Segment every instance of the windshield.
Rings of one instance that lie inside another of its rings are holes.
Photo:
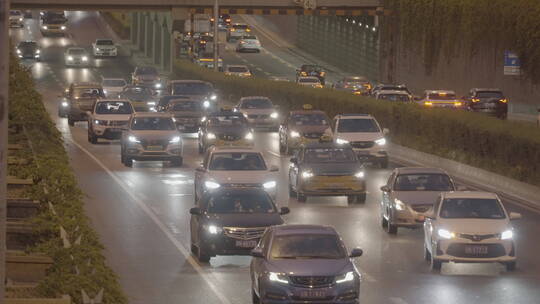
[[[440,214],[441,218],[466,218],[489,219],[504,219],[506,216],[498,200],[494,199],[485,199],[458,198],[454,199],[445,199],[442,204]]]
[[[397,177],[394,187],[395,192],[396,191],[453,191],[454,189],[450,179],[447,175],[441,174],[402,174]]]
[[[105,95],[102,89],[100,88],[75,88],[73,92],[73,96],[76,98],[94,98],[105,97]]]
[[[132,107],[129,102],[99,102],[96,106],[96,111],[95,109],[96,114],[131,114],[132,112]]]
[[[63,24],[67,21],[65,19],[61,18],[48,18],[48,19],[43,21],[43,23],[48,24]]]
[[[119,80],[113,79],[105,79],[107,80],[103,80],[102,85],[108,87],[122,87],[127,85],[126,81],[122,79],[117,79]]]
[[[132,120],[131,129],[134,130],[176,130],[175,125],[170,117],[137,117]]]
[[[10,16],[20,16],[22,13],[19,11],[12,11],[14,10],[10,11]]]
[[[228,70],[229,72],[240,73],[248,72],[249,70],[245,67],[228,67]]]
[[[265,98],[254,98],[252,99],[246,99],[242,100],[242,103],[241,108],[244,109],[268,109],[273,107],[272,103],[269,99]]]
[[[431,93],[433,94],[428,94],[428,99],[433,100],[449,100],[456,99],[456,95],[453,93]]]
[[[252,36],[242,36],[242,38],[240,39],[247,40],[255,40],[259,39],[255,36],[251,35]]]
[[[212,86],[206,83],[194,82],[183,82],[181,83],[173,83],[172,86],[172,95],[208,95],[213,90]]]
[[[338,129],[337,127],[338,132],[343,133],[355,132],[376,133],[381,131],[374,119],[340,119],[338,123]]]
[[[139,67],[141,68],[137,68],[135,72],[136,75],[158,75],[158,74],[157,70],[153,67]]]
[[[363,83],[365,83],[369,81],[365,78],[357,77],[359,78],[345,78],[344,82],[348,84]]]
[[[377,99],[384,100],[396,101],[401,102],[406,102],[410,101],[410,99],[408,95],[404,94],[379,94],[377,97]]]
[[[114,45],[113,41],[111,40],[97,40],[96,43],[98,45]]]
[[[135,88],[129,88],[125,89],[122,93],[122,97],[134,101],[145,101],[153,98],[153,92],[151,89],[143,87],[137,87]]]
[[[310,163],[341,163],[356,162],[355,152],[350,148],[310,148],[306,150],[304,156],[304,161]]]
[[[309,125],[313,126],[320,125],[328,125],[328,122],[325,115],[323,114],[316,113],[312,114],[292,114],[291,117],[291,122],[295,125],[299,126],[304,125]]]
[[[505,96],[501,93],[503,92],[491,91],[480,91],[482,92],[477,92],[476,97],[477,98],[490,98],[503,99],[504,97]]]
[[[209,119],[209,123],[208,123],[210,127],[231,126],[239,126],[247,124],[246,120],[243,116],[235,115],[225,115],[221,116],[211,116]]]
[[[233,28],[237,30],[240,30],[238,29],[242,30],[242,29],[244,30],[249,28],[248,25],[242,24],[236,24],[232,25]]]
[[[84,49],[69,49],[68,52],[71,55],[84,55],[86,53]]]
[[[172,111],[190,111],[192,112],[197,111],[201,111],[201,103],[197,101],[190,101],[192,100],[185,101],[181,101],[175,102],[175,100],[173,100]]]
[[[252,214],[259,213],[275,213],[276,209],[269,196],[264,191],[258,192],[242,192],[230,191],[232,192],[222,193],[210,196],[206,203],[208,213],[230,214],[241,213],[248,213]]]
[[[209,169],[212,170],[237,171],[238,170],[266,170],[266,166],[264,161],[260,153],[253,153],[239,152],[237,153],[231,152],[227,153],[214,153],[210,162]]]
[[[21,42],[18,47],[22,49],[30,49],[37,48],[37,43],[35,42]]]
[[[337,236],[324,234],[296,234],[294,235],[286,235],[276,236],[272,241],[272,246],[270,252],[271,258],[276,259],[341,259],[346,258],[345,250]]]

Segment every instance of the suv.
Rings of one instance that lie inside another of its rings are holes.
[[[321,66],[310,64],[305,64],[300,67],[300,68],[296,70],[296,82],[298,82],[299,78],[302,77],[306,77],[310,76],[313,77],[317,77],[320,81],[321,85],[324,86],[325,84],[325,77],[326,73],[323,70]]]
[[[508,107],[508,101],[500,89],[474,88],[470,90],[468,95],[463,98],[466,104],[468,110],[475,112],[483,113],[494,116],[498,118],[504,119],[507,117]]]
[[[72,83],[69,88],[65,90],[64,95],[61,95],[64,99],[61,104],[62,113],[66,115],[68,119],[68,124],[73,127],[76,121],[87,121],[87,112],[93,111],[95,102],[99,99],[105,97],[101,84],[89,82],[84,82],[80,83]]]
[[[313,110],[312,106],[307,104],[303,106],[303,110],[295,110],[290,112],[284,120],[279,129],[279,148],[280,152],[289,155],[303,144],[311,142],[317,142],[324,136],[331,136],[333,135],[329,119],[325,112],[317,110]]]
[[[250,265],[250,273],[253,303],[330,303],[355,304],[359,303],[361,276],[352,259],[362,255],[362,250],[357,248],[348,253],[343,241],[334,228],[320,225],[283,225],[269,227],[264,234],[260,242],[252,251],[253,258]]]
[[[217,104],[218,102],[218,98],[217,91],[211,83],[199,80],[173,80],[168,83],[167,91],[168,95],[185,96],[194,99],[200,100],[203,102],[203,106],[206,111],[214,111],[218,110]]]
[[[279,114],[276,110],[276,107],[268,97],[256,96],[251,96],[247,97],[242,97],[234,110],[241,112],[247,119],[251,127],[256,128],[263,128],[273,130],[279,130]]]
[[[213,113],[203,117],[201,125],[198,134],[199,153],[203,153],[212,146],[254,146],[254,135],[252,130],[249,126],[247,119],[241,113],[225,110]]]
[[[23,28],[24,26],[24,18],[22,12],[19,10],[10,10],[9,15],[9,27],[12,28],[18,27],[19,28]]]
[[[369,95],[372,88],[370,81],[364,76],[348,76],[341,79],[336,83],[333,86],[334,89],[352,92],[354,95]]]
[[[92,44],[93,52],[93,56],[96,57],[102,56],[115,57],[117,56],[117,48],[112,39],[98,39],[93,43]]]
[[[458,99],[454,91],[446,90],[426,90],[418,103],[421,105],[428,107],[440,108],[444,108],[463,109],[463,102]]]
[[[361,162],[368,162],[373,164],[377,164],[382,168],[388,168],[387,141],[384,136],[389,133],[389,129],[381,129],[377,121],[373,116],[366,114],[344,114],[335,116],[333,121],[334,131],[334,135],[338,144],[349,143],[352,147]]]
[[[98,143],[98,138],[115,139],[119,139],[121,136],[123,128],[126,127],[131,115],[134,111],[133,107],[128,100],[122,100],[114,99],[112,100],[98,100],[95,104],[93,111],[88,113],[88,141],[93,144]]]
[[[162,88],[161,77],[158,71],[155,67],[147,66],[140,67],[136,67],[132,75],[132,85],[144,86],[153,89],[158,90]]]
[[[175,123],[179,131],[186,133],[194,133],[198,132],[201,123],[201,119],[205,113],[203,109],[202,102],[198,100],[192,99],[188,99],[181,98],[170,100],[164,110],[164,111],[172,114],[175,119]]]
[[[54,16],[44,18],[41,23],[40,31],[43,36],[47,36],[51,34],[54,35],[66,36],[67,24],[67,19],[64,17],[62,17],[54,15]]]
[[[247,188],[224,188],[213,192],[206,193],[196,203],[196,207],[190,209],[191,218],[190,222],[191,250],[200,262],[208,262],[212,256],[221,255],[249,255],[251,251],[258,243],[265,230],[271,226],[284,224],[281,216],[290,212],[286,206],[278,209],[268,194],[261,189]]]
[[[201,166],[196,169],[194,185],[195,187],[195,200],[201,197],[204,192],[223,187],[238,187],[261,188],[268,192],[275,199],[277,192],[277,183],[278,177],[276,173],[279,170],[277,166],[268,166],[264,158],[262,151],[250,148],[234,147],[216,147],[208,151],[205,156]]]

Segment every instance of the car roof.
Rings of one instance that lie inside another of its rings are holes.
[[[102,81],[109,80],[121,80],[127,82],[124,78],[114,78],[102,77]]]
[[[396,90],[380,90],[376,93],[379,95],[389,94],[404,95],[408,95],[408,93],[404,91]]]
[[[223,152],[233,152],[231,153],[237,152],[235,153],[242,152],[260,153],[263,154],[262,150],[248,146],[238,146],[234,147],[228,146],[214,146],[210,149],[211,153]]]
[[[301,109],[303,110],[296,110],[290,111],[290,114],[321,114],[325,115],[327,114],[323,111],[319,110],[307,110]]]
[[[453,191],[451,192],[445,192],[441,195],[445,198],[462,198],[481,199],[496,199],[498,198],[497,194],[489,192],[477,191]]]
[[[428,94],[442,94],[440,93],[447,94],[454,94],[455,96],[455,91],[449,90],[426,90],[425,92]]]
[[[171,118],[173,116],[169,113],[165,112],[136,112],[131,115],[134,117],[167,117]]]
[[[346,76],[342,79],[347,80],[355,80],[368,81],[367,77],[363,76]]]
[[[423,167],[402,167],[394,169],[396,170],[398,174],[443,174],[448,175],[445,171],[439,168]]]
[[[344,114],[336,115],[336,118],[341,119],[374,119],[374,117],[372,115],[368,114],[356,114],[350,113],[352,114]]]
[[[227,68],[234,67],[243,67],[248,69],[248,66],[246,65],[226,65]]]
[[[99,83],[95,82],[75,82],[71,84],[75,87],[88,87],[93,88],[97,87],[101,87],[103,86]]]
[[[479,91],[486,92],[501,92],[502,94],[502,90],[497,88],[474,88],[470,90],[477,92]]]
[[[318,77],[312,76],[302,76],[298,77],[299,80],[304,79],[311,79],[315,80],[320,81]]]
[[[224,186],[212,191],[208,191],[203,194],[203,197],[216,196],[224,195],[223,194],[224,192],[243,193],[259,193],[268,196],[268,194],[264,189],[255,187],[230,187]],[[275,202],[272,201],[272,202],[275,206]]]
[[[265,99],[270,100],[270,98],[265,96],[243,96],[245,97],[241,97],[240,101],[243,101],[249,99]]]
[[[296,224],[289,225],[285,225],[273,226],[272,229],[275,235],[285,235],[306,234],[319,234],[338,235],[337,231],[333,227],[324,225],[318,225]]]
[[[96,101],[96,103],[105,102],[126,102],[131,103],[131,101],[127,99],[121,99],[105,98],[101,98]]]
[[[82,50],[87,51],[83,48],[81,47],[70,47],[66,50],[70,51],[71,50]]]

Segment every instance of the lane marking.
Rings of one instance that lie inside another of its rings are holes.
[[[282,154],[281,156],[279,153],[272,151],[268,150],[266,151],[269,155],[270,154],[279,158],[282,158]],[[286,157],[283,157],[283,159],[284,158]]]
[[[186,259],[208,285],[222,304],[233,304],[224,294],[219,291],[217,286],[213,281],[210,274],[205,273],[203,269],[193,258],[190,253],[174,236],[168,229],[166,225],[162,223],[156,215],[138,196],[134,194],[124,182],[104,164],[90,152],[71,138],[64,138],[69,142],[73,144],[88,156],[110,176],[133,200],[152,220],[159,228],[177,249]]]

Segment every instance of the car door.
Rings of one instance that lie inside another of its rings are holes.
[[[382,191],[382,204],[381,208],[382,208],[381,212],[384,216],[384,217],[388,219],[390,215],[389,211],[391,208],[393,197],[392,198],[392,193],[395,181],[397,175],[396,172],[393,172],[388,179],[386,186],[388,191]]]
[[[195,180],[194,182],[195,186],[196,196],[200,198],[202,196],[204,187],[203,183],[205,180],[208,174],[209,164],[211,155],[211,151],[206,151],[204,157],[200,167],[198,167],[195,171]]]
[[[253,289],[258,293],[259,287],[259,281],[262,275],[266,273],[266,258],[252,258],[251,265],[250,270],[251,268],[251,276]],[[266,230],[260,241],[256,248],[260,248],[262,251],[264,256],[267,257],[271,242],[272,237],[272,233],[271,229],[266,229]]]
[[[303,152],[303,148],[299,148],[294,154],[292,158],[296,159],[297,163],[292,165],[290,168],[289,173],[289,178],[290,186],[291,184],[296,191],[298,188],[298,180],[302,158]]]
[[[286,135],[288,131],[289,115],[286,116],[284,120],[280,127],[279,134],[279,140],[280,140],[282,145],[285,145],[286,143]]]
[[[196,215],[192,214],[190,217],[190,229],[191,239],[193,244],[198,244],[199,240],[199,231],[202,224],[202,219],[203,215]],[[195,202],[195,207],[198,207],[202,212],[204,209],[204,207],[200,198],[199,199],[199,200]]]
[[[433,209],[432,214],[433,218],[429,217],[426,217],[424,224],[424,236],[425,240],[424,241],[428,250],[431,250],[432,241],[433,235],[433,231],[435,231],[439,228],[435,227],[437,226],[436,220],[438,216],[440,206],[441,206],[442,197],[443,196],[439,195],[434,205],[432,211]]]

